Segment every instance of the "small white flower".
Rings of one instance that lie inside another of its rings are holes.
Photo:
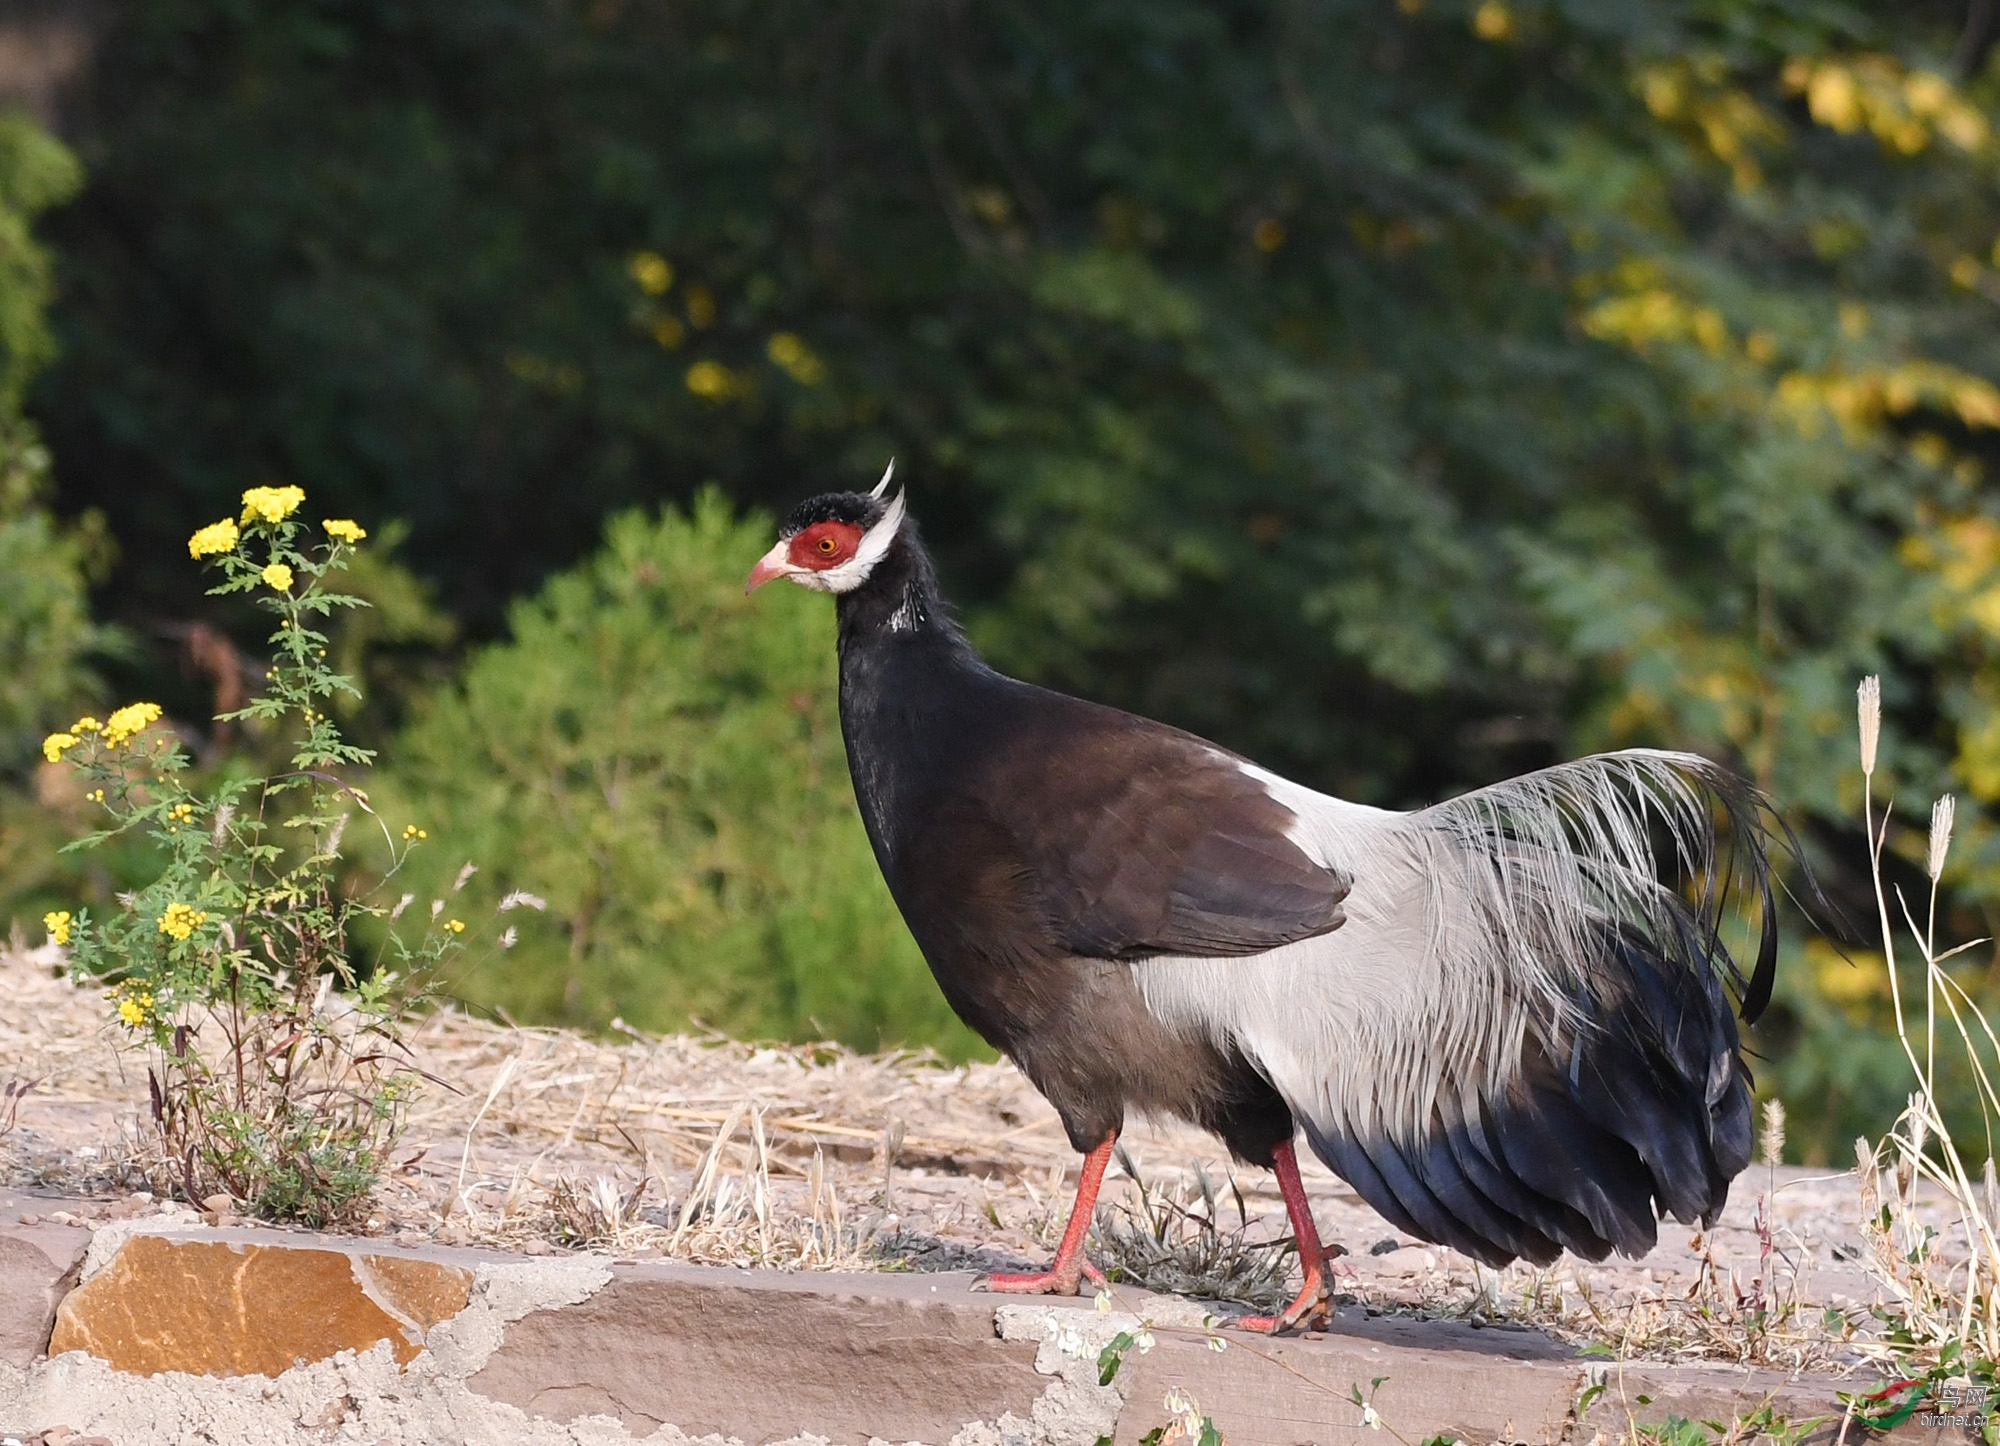
[[[1100,1313],[1109,1313],[1112,1308],[1112,1297],[1108,1290],[1100,1289],[1095,1295],[1095,1309]]]
[[[1382,1419],[1373,1404],[1367,1404],[1362,1407],[1362,1424],[1371,1429],[1380,1430],[1382,1426]]]
[[[1150,1330],[1142,1327],[1140,1331],[1136,1334],[1134,1343],[1141,1354],[1149,1352],[1155,1344],[1155,1338]]]
[[[1219,1353],[1227,1349],[1227,1343],[1220,1335],[1209,1335],[1207,1339],[1207,1345],[1210,1350]]]

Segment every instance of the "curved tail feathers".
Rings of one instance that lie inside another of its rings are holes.
[[[1755,791],[1720,768],[1687,754],[1627,753],[1588,759],[1483,790],[1406,818],[1460,859],[1459,876],[1487,947],[1504,956],[1515,986],[1537,1000],[1506,1078],[1446,1077],[1433,1095],[1424,1129],[1395,1128],[1392,1119],[1305,1118],[1314,1151],[1385,1216],[1408,1230],[1495,1265],[1518,1257],[1547,1264],[1565,1247],[1586,1258],[1643,1254],[1656,1243],[1659,1216],[1712,1223],[1753,1150],[1750,1078],[1723,980],[1735,985],[1743,1019],[1754,1020],[1768,1003],[1776,967],[1769,810]],[[1747,887],[1762,912],[1756,959],[1746,974],[1722,940],[1730,899]]]

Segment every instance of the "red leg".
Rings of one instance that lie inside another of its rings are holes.
[[[1300,1179],[1293,1142],[1288,1139],[1274,1149],[1273,1167],[1285,1202],[1304,1273],[1303,1287],[1292,1303],[1278,1316],[1245,1316],[1234,1322],[1240,1329],[1271,1334],[1300,1325],[1331,1320],[1331,1303],[1327,1277],[1329,1256],[1322,1247],[1311,1210]]]
[[[1099,1284],[1105,1279],[1085,1258],[1083,1248],[1104,1174],[1111,1157],[1117,1136],[1115,1130],[1085,1156],[1074,1203],[1052,1267],[1046,1272],[1026,1274],[993,1273],[984,1281],[987,1290],[1012,1293],[1075,1295],[1082,1279],[1086,1277]]]

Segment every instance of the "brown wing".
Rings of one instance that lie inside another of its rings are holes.
[[[1057,937],[1075,954],[1122,960],[1164,953],[1239,957],[1337,929],[1350,881],[1314,860],[1286,835],[1295,817],[1232,757],[1190,735],[1109,709],[1064,699],[1042,726],[1025,731],[982,781],[984,811],[1008,833]]]

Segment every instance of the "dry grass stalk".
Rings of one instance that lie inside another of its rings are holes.
[[[1917,1086],[1901,1116],[1879,1146],[1856,1141],[1870,1266],[1876,1279],[1897,1300],[1911,1344],[1902,1353],[1930,1366],[1957,1350],[1990,1361],[2000,1358],[2000,1221],[1995,1214],[1991,1159],[1985,1162],[1978,1185],[1936,1103],[1936,1064],[1940,1001],[1973,1078],[1989,1134],[2000,1104],[1981,1046],[2000,1057],[2000,1040],[1970,994],[1941,966],[1983,940],[1940,951],[1934,935],[1938,889],[1948,858],[1955,813],[1949,796],[1934,804],[1925,858],[1931,893],[1921,927],[1900,889],[1894,891],[1898,908],[1923,969],[1926,1029],[1920,1056],[1905,1020],[1901,971],[1882,862],[1889,820],[1886,810],[1878,826],[1873,807],[1874,744],[1880,729],[1879,682],[1870,677],[1858,691],[1864,778],[1864,817],[1868,828],[1872,879],[1897,1036]],[[1960,1238],[1944,1243],[1915,1216],[1920,1184],[1942,1193]]]

